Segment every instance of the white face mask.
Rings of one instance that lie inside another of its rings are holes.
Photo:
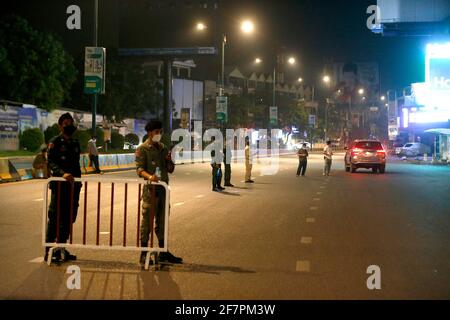
[[[158,135],[153,136],[152,141],[155,142],[160,142],[162,135],[160,134],[156,134]]]

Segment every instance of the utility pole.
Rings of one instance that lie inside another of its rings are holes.
[[[94,23],[94,47],[98,47],[98,0],[95,0],[95,4]],[[94,93],[93,99],[92,116],[92,134],[95,135],[96,133],[96,120],[97,106],[98,94]],[[105,81],[105,79],[102,80]]]

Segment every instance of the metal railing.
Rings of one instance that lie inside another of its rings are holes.
[[[45,247],[50,247],[47,260],[47,265],[51,264],[53,254],[57,250],[63,251],[67,248],[81,248],[88,249],[133,251],[146,252],[145,270],[149,270],[150,256],[162,252],[168,252],[169,221],[170,199],[170,187],[164,182],[151,183],[147,181],[135,179],[113,179],[103,178],[99,179],[91,178],[76,178],[74,183],[71,183],[62,178],[49,178],[43,188],[44,196],[42,231],[42,245]],[[164,235],[164,248],[154,246],[154,226],[156,198],[156,187],[161,185],[165,190],[165,212]],[[149,224],[150,240],[150,245],[147,247],[140,246],[140,236],[141,206],[143,186],[151,184],[151,200]],[[123,231],[122,238],[119,245],[114,243],[114,233],[115,193],[116,187],[121,184],[124,185],[123,210]],[[70,199],[69,204],[70,208],[69,235],[68,242],[60,243],[61,237],[60,233],[61,219],[61,185],[69,186]],[[89,243],[87,238],[88,214],[88,191],[91,184],[97,185],[96,208],[96,222],[95,243]],[[109,240],[107,244],[101,243],[100,238],[100,233],[101,215],[107,211],[103,210],[101,205],[102,195],[102,185],[106,184],[111,186],[109,202],[110,207],[109,214]],[[137,213],[135,217],[136,225],[136,241],[135,245],[130,245],[127,236],[127,227],[129,220],[129,185],[137,186]],[[50,183],[56,184],[56,189],[51,192],[56,192],[56,242],[46,242],[46,235],[48,219],[49,203],[49,187]],[[84,196],[79,198],[79,204],[83,203],[81,212],[82,216],[82,229],[79,244],[74,239],[74,197],[75,183],[80,183],[84,189]]]

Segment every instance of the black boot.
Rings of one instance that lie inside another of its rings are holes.
[[[60,262],[61,260],[61,251],[59,250],[57,250],[53,252],[52,257],[52,261],[50,262]],[[51,247],[45,247],[44,262],[47,263],[47,262],[49,251]]]
[[[67,250],[64,250],[64,261],[74,261],[78,258],[74,255],[70,254],[71,253]]]
[[[158,261],[164,263],[176,264],[180,264],[183,263],[183,259],[175,256],[168,251],[166,252],[160,252],[158,256]],[[160,248],[163,248],[164,246],[164,240],[159,240],[158,243]]]

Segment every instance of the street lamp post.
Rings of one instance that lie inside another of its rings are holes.
[[[325,141],[327,141],[328,131],[328,111],[330,98],[326,98],[325,113],[325,120],[324,135]],[[323,79],[323,81],[328,89],[329,89],[331,80],[330,76],[326,75],[325,75]]]
[[[224,33],[222,36],[222,48],[221,67],[221,88],[219,94],[219,96],[223,96],[224,92],[224,85],[225,87],[224,78],[224,74],[225,56],[226,36]]]

